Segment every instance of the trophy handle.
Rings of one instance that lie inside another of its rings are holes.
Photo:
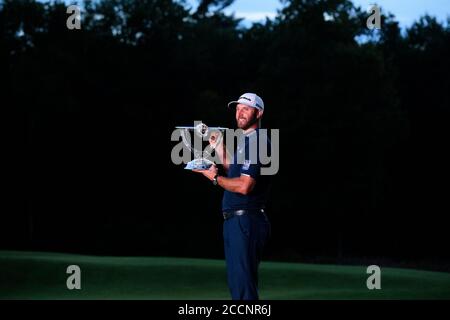
[[[208,150],[209,145],[204,152],[196,150],[192,147],[191,138],[189,133],[189,129],[181,129],[181,134],[182,140],[184,144],[188,149],[190,151],[194,154],[194,158],[197,159],[199,159],[203,157],[203,154],[206,154],[207,157],[211,157],[210,156],[211,151]]]

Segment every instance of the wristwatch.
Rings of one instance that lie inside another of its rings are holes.
[[[218,176],[219,176],[217,173],[214,177],[214,179],[212,181],[214,185],[218,185]]]

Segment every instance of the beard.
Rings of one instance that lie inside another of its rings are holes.
[[[238,128],[243,130],[245,131],[258,121],[257,115],[257,111],[256,111],[248,118],[243,118],[243,117],[236,119],[237,125]]]

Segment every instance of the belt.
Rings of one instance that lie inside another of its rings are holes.
[[[252,209],[248,210],[246,209],[242,209],[240,210],[236,210],[224,211],[223,214],[225,220],[226,220],[235,216],[240,216],[248,214],[264,214],[266,210],[262,209]]]

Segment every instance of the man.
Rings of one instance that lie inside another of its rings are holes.
[[[254,93],[245,93],[236,101],[229,102],[228,107],[236,105],[236,117],[237,127],[243,130],[244,137],[238,144],[236,153],[231,157],[223,143],[216,145],[218,140],[213,134],[210,139],[210,144],[215,148],[217,155],[222,161],[223,168],[227,173],[227,177],[218,175],[218,170],[216,166],[212,166],[209,170],[197,170],[217,185],[225,189],[222,204],[224,219],[223,231],[228,285],[233,300],[258,300],[258,268],[264,247],[270,235],[270,224],[264,210],[269,190],[269,176],[261,175],[261,163],[259,155],[260,138],[268,141],[262,141],[270,152],[270,142],[266,135],[261,135],[259,129],[264,110],[264,104],[262,99]],[[250,151],[252,147],[256,147],[257,159],[253,157]],[[243,153],[245,158],[238,161]]]

